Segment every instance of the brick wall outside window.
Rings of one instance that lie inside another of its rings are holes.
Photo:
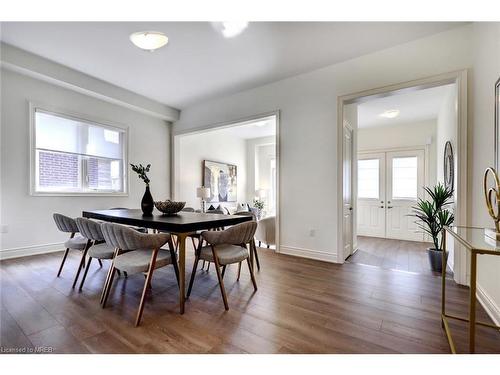
[[[87,164],[88,184],[90,188],[95,189],[112,189],[111,170],[111,160],[93,158],[89,158]]]
[[[44,151],[39,151],[39,187],[72,187],[77,188],[79,185],[79,159],[77,155],[60,153],[56,153]]]

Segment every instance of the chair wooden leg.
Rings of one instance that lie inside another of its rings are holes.
[[[59,278],[62,271],[64,265],[68,254],[69,252],[69,248],[65,248],[67,249],[65,250],[61,264],[57,274],[57,278],[58,276]]]
[[[238,267],[237,281],[239,281],[241,272],[241,268],[242,262],[239,262]]]
[[[209,271],[210,266],[211,262],[207,262],[207,267],[206,271]]]
[[[135,324],[136,328],[139,324],[142,317],[144,306],[145,298],[147,293],[148,287],[151,283],[152,276],[154,271],[156,260],[156,259],[159,249],[155,249],[153,252],[150,263],[149,268],[147,273],[142,295],[141,298],[135,322]]]
[[[197,255],[196,254],[191,275],[187,293],[187,298],[189,298],[194,282],[195,277],[198,265],[199,260],[199,256]]]
[[[258,254],[257,248],[254,241],[252,241],[252,245],[255,257],[255,259],[257,266],[258,271],[260,271],[260,264]]]
[[[117,269],[118,276],[121,277],[121,271]]]
[[[226,266],[225,264],[222,268],[222,272],[221,275],[223,279],[225,274],[226,268],[227,264]]]
[[[87,266],[84,273],[79,287],[79,291],[81,291],[83,287],[87,274],[90,268],[91,260],[92,262],[92,257],[89,257],[89,259],[87,263]]]
[[[115,273],[117,270],[114,266],[113,264],[110,276],[107,287],[105,291],[104,299],[103,300],[102,304],[102,308],[105,308],[106,303],[108,299],[113,282]]]
[[[103,266],[101,259],[98,259],[99,266],[102,268]]]
[[[86,256],[89,248],[90,248],[91,244],[91,242],[92,241],[88,240],[86,245],[82,253],[82,255],[79,267],[78,268],[72,287],[74,289],[75,287],[81,271],[84,268]]]
[[[212,246],[212,252],[214,260],[214,264],[216,271],[222,296],[225,308],[225,310],[229,310],[228,301],[227,303],[227,298],[223,281],[220,268],[216,254],[216,252],[214,246]]]
[[[205,261],[204,259],[202,265],[201,269],[204,270],[205,265]]]
[[[194,250],[195,249],[196,251],[197,247],[195,242],[195,238],[193,237],[191,237],[192,242]]]
[[[254,288],[254,289],[256,292],[258,288],[257,287],[256,281],[254,275],[252,266],[249,258],[247,258],[247,262],[251,278]]]
[[[116,247],[115,250],[111,264],[106,277],[102,292],[101,294],[100,303],[102,306],[102,301],[103,303],[105,293],[113,267],[114,259],[117,255],[119,251],[118,247],[117,249]]]

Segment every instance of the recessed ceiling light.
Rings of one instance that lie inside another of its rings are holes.
[[[236,36],[242,33],[248,26],[248,22],[244,21],[228,21],[224,22],[212,22],[212,26],[226,38],[231,38]]]
[[[151,52],[164,46],[168,43],[168,37],[164,34],[160,32],[152,31],[142,31],[140,32],[136,32],[130,35],[130,39],[133,44],[139,48],[146,50]]]
[[[393,118],[397,117],[400,113],[400,111],[396,109],[391,109],[393,110],[389,110],[385,111],[378,116],[380,116],[386,118]]]

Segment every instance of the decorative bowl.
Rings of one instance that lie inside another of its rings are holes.
[[[167,201],[155,201],[154,203],[155,207],[165,215],[173,215],[177,213],[183,209],[186,203],[187,202],[177,202],[169,200],[165,200]]]

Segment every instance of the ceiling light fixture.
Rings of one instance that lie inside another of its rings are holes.
[[[168,43],[168,37],[164,34],[160,32],[154,31],[143,31],[139,32],[135,32],[130,35],[130,39],[133,44],[139,48],[145,50],[152,52],[164,46]]]
[[[393,110],[387,110],[380,114],[379,116],[386,118],[393,118],[397,117],[400,113],[400,111],[396,109],[391,109]]]

